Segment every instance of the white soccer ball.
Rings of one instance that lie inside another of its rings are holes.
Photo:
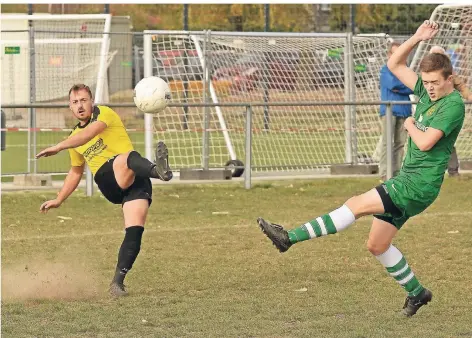
[[[134,89],[134,100],[136,107],[145,113],[155,114],[165,109],[169,103],[171,99],[171,92],[168,84],[162,79],[158,77],[152,76],[144,78],[137,83]]]

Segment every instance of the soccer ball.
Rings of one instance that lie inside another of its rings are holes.
[[[144,78],[137,83],[134,89],[134,101],[137,108],[146,113],[154,114],[164,110],[167,106],[171,99],[171,94],[169,86],[164,80],[158,77],[153,76]]]

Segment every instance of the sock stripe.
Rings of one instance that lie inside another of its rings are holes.
[[[398,281],[402,280],[411,273],[412,273],[412,270],[409,268],[407,268],[404,272],[396,276],[394,276],[394,280],[395,279]]]
[[[407,263],[404,257],[402,256],[401,260],[396,264],[392,267],[386,267],[387,271],[390,273],[400,270],[404,267]]]
[[[411,270],[409,274],[403,279],[398,281],[398,282],[400,285],[404,285],[408,283],[414,276],[414,274]]]
[[[309,234],[310,238],[312,238],[316,237],[316,235],[311,224],[308,222],[304,224],[305,227]]]
[[[319,224],[315,221],[317,220],[313,220],[309,222],[311,225],[315,233],[316,237],[320,237],[321,235],[321,230]]]
[[[398,276],[404,273],[409,267],[409,266],[407,263],[403,268],[395,272],[391,272],[390,274],[393,278],[394,277]]]
[[[328,234],[333,234],[337,233],[337,230],[329,214],[327,215],[320,216],[323,220],[327,230]]]
[[[322,218],[321,217],[317,217],[319,218],[316,218],[316,222],[317,221],[319,225],[321,230],[321,234],[322,236],[326,236],[328,233],[326,227]]]

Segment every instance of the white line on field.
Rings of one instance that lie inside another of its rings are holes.
[[[77,238],[95,236],[121,235],[125,232],[122,230],[120,231],[114,231],[98,233],[97,232],[64,234],[43,236],[15,237],[10,237],[2,238],[2,242],[13,242],[18,241],[39,240],[56,239],[73,238]],[[208,230],[224,229],[235,228],[235,229],[252,227],[252,225],[236,225],[232,226],[217,226],[197,227],[199,226],[180,228],[152,228],[146,227],[145,233],[170,232],[174,232]],[[432,213],[428,213],[416,216],[414,219],[423,218],[434,218],[444,216],[444,217],[455,216],[465,216],[472,215],[472,212],[466,212]],[[254,226],[255,229],[258,226]]]

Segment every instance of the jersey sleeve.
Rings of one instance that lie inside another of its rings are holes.
[[[75,150],[73,149],[68,149],[71,161],[71,166],[82,166],[85,162],[85,158]]]
[[[465,113],[465,109],[463,104],[458,103],[450,105],[445,109],[441,109],[437,114],[432,120],[429,127],[443,131],[445,136],[447,136],[454,130],[463,123]]]

